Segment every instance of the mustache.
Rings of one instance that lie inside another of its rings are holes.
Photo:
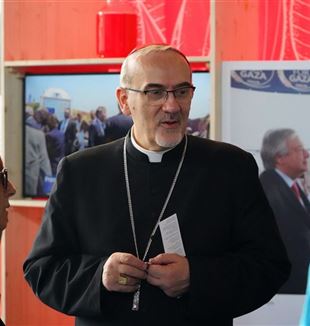
[[[165,113],[164,116],[161,117],[159,121],[161,123],[166,122],[177,121],[177,122],[181,121],[181,116],[180,112],[174,112],[170,113]]]

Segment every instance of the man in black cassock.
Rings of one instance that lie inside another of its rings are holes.
[[[120,86],[116,93],[123,114],[132,116],[134,124],[125,138],[76,153],[64,158],[60,164],[56,183],[47,204],[42,224],[32,249],[24,265],[25,277],[35,293],[43,302],[61,312],[76,316],[76,325],[232,325],[233,318],[254,310],[270,300],[289,275],[290,265],[270,207],[260,185],[256,163],[251,155],[231,145],[186,135],[185,131],[194,90],[190,65],[183,54],[170,46],[152,45],[133,51],[122,64]]]

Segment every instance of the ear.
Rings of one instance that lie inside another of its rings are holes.
[[[127,91],[120,87],[116,89],[116,96],[121,110],[123,114],[128,116],[131,115],[131,114],[128,103],[128,96]]]

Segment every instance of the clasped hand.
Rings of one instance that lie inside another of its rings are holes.
[[[172,297],[177,297],[188,291],[190,280],[189,266],[187,258],[176,254],[172,254],[164,253],[150,259],[148,263],[142,261],[133,255],[128,253],[122,253],[118,252],[111,255],[106,262],[103,268],[102,278],[102,282],[105,288],[110,291],[127,292],[133,292],[137,290],[141,281],[145,279],[148,283],[158,287],[163,290],[166,295]]]

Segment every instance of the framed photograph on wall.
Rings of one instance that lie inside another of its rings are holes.
[[[246,316],[237,319],[236,325],[298,325],[301,314],[306,288],[308,267],[310,262],[310,125],[310,66],[308,62],[263,62],[224,62],[222,69],[222,122],[221,129],[222,141],[234,144],[251,153],[257,162],[261,182],[275,217],[292,265],[292,271],[289,279],[269,304]],[[292,188],[297,187],[298,195]]]

